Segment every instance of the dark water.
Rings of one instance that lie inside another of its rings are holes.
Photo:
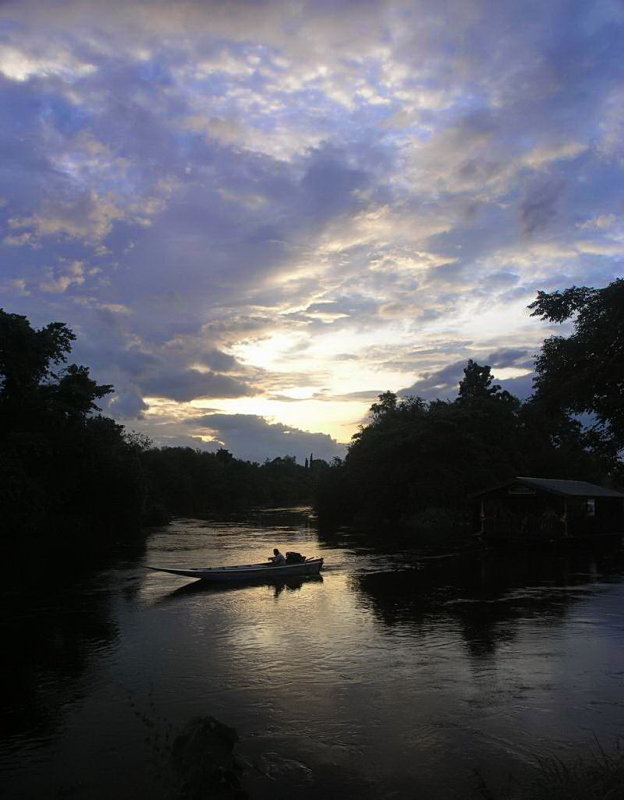
[[[380,554],[355,533],[322,540],[305,514],[282,512],[228,524],[184,520],[152,533],[144,557],[128,556],[109,568],[75,582],[61,580],[5,591],[2,614],[3,707],[0,761],[0,790],[5,798],[84,798],[167,798],[167,735],[198,715],[212,715],[239,731],[239,752],[248,765],[242,781],[251,798],[473,798],[477,771],[493,789],[505,786],[511,772],[521,781],[530,776],[539,755],[573,759],[598,742],[609,750],[624,732],[624,575],[620,554],[442,554],[419,552],[395,541]],[[147,572],[143,565],[199,566],[263,561],[275,545],[326,558],[322,579],[290,585],[213,589],[168,574]]]

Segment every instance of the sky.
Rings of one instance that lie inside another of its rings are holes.
[[[78,336],[70,360],[89,366],[93,377],[116,388],[101,410],[158,444],[229,450],[237,457],[260,462],[282,455],[331,459],[344,451],[380,392],[453,399],[467,359],[490,365],[497,381],[522,398],[530,394],[532,365],[544,338],[563,331],[532,317],[527,307],[538,293],[581,284],[598,288],[621,276],[624,250],[624,4],[617,0],[186,0],[3,0],[0,7],[0,308],[27,316],[35,328],[61,320]]]

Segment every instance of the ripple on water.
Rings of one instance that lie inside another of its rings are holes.
[[[322,540],[308,522],[273,515],[271,524],[259,520],[222,522],[181,520],[151,535],[143,563],[194,566],[263,561],[274,546],[325,556],[323,580],[302,582],[299,586],[245,586],[216,589],[165,574],[142,572],[140,563],[127,563],[88,582],[60,608],[48,597],[22,598],[21,617],[12,616],[6,628],[16,642],[14,666],[4,683],[12,688],[16,713],[0,759],[3,776],[10,774],[11,796],[42,796],[73,762],[82,764],[80,776],[94,800],[118,796],[119,781],[127,779],[137,795],[160,800],[158,783],[147,779],[146,728],[130,704],[150,723],[149,736],[156,737],[198,715],[213,715],[239,730],[241,751],[255,766],[246,777],[254,800],[341,796],[458,798],[476,768],[492,779],[527,769],[537,755],[581,753],[595,736],[607,743],[622,733],[621,666],[623,585],[618,564],[605,565],[605,573],[576,559],[538,562],[520,557],[432,555],[400,546],[381,553],[351,532],[346,542]]]

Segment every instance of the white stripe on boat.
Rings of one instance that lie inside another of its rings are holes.
[[[276,565],[268,563],[201,568],[195,568],[181,569],[165,567],[146,567],[149,569],[202,580],[218,581],[239,580],[258,578],[272,579],[282,577],[311,575],[318,574],[323,564],[323,558],[309,558],[303,562],[290,564]]]

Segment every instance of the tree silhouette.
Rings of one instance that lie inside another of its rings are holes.
[[[466,517],[470,493],[521,474],[600,481],[611,466],[603,451],[591,448],[580,423],[562,412],[550,410],[542,403],[534,400],[524,403],[494,383],[490,367],[470,360],[467,364],[454,402],[436,400],[429,402],[417,397],[398,398],[393,392],[384,392],[371,408],[369,422],[354,435],[345,460],[330,467],[318,485],[315,505],[320,518],[325,521],[401,524],[439,529],[445,526],[459,526]]]
[[[97,414],[97,401],[112,391],[112,386],[98,384],[89,376],[89,368],[73,364],[64,366],[76,336],[64,323],[54,322],[36,331],[25,317],[0,310],[0,505],[7,544],[14,547],[21,542],[26,546],[45,541],[55,552],[66,551],[87,529],[79,548],[87,553],[99,542],[124,530],[138,528],[143,500],[142,475],[136,447],[125,439],[123,427]]]
[[[609,446],[617,451],[624,448],[624,404],[622,400],[624,389],[624,279],[619,278],[603,289],[574,286],[561,292],[539,292],[536,301],[530,305],[532,315],[557,323],[572,320],[572,333],[568,336],[553,336],[545,341],[536,362],[535,396],[550,408],[568,412],[593,414],[596,422],[594,429],[596,445]]]

